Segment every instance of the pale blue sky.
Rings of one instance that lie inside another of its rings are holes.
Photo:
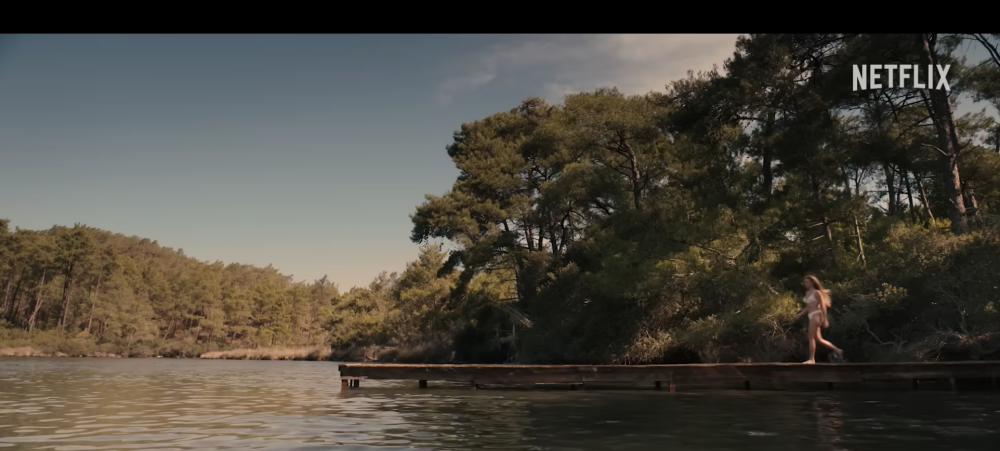
[[[124,234],[150,238],[202,260],[272,265],[299,280],[313,280],[326,274],[344,290],[368,283],[380,270],[399,271],[417,255],[408,216],[426,193],[441,194],[450,187],[457,173],[444,148],[459,125],[514,106],[528,96],[542,96],[557,102],[564,93],[613,85],[633,94],[657,90],[691,70],[709,69],[732,54],[736,35],[577,35],[573,36],[431,35],[249,35],[227,36],[30,35],[0,37],[0,215],[21,228],[39,229],[78,222]]]

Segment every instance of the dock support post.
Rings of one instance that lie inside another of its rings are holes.
[[[341,382],[341,390],[348,390],[350,381],[347,379],[342,379]]]
[[[656,390],[660,390],[661,388],[661,381],[655,381],[655,388]]]
[[[419,380],[419,388],[427,388],[427,381],[425,380]]]
[[[670,380],[669,385],[669,391],[672,392],[676,392],[676,386],[674,382]]]
[[[744,381],[744,386],[745,390],[750,390],[750,381]]]
[[[956,378],[952,377],[953,378],[949,378],[949,383],[952,391],[957,391],[957,383]]]
[[[479,388],[479,384],[475,383],[474,379],[473,381],[470,381],[472,388],[473,389],[477,389]]]
[[[577,390],[577,384],[570,384],[570,389],[573,390]]]
[[[834,386],[833,382],[828,382],[827,384],[827,388],[831,390],[832,390]]]

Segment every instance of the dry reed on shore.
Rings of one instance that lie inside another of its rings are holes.
[[[269,348],[247,349],[239,349],[224,351],[209,352],[201,355],[200,358],[205,359],[261,360],[301,360],[312,361],[325,360],[331,354],[331,350],[327,347],[312,347],[308,348]]]
[[[15,347],[11,348],[0,348],[0,356],[5,357],[48,357],[51,355],[37,350],[31,347]]]

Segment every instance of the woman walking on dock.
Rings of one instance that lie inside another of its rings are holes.
[[[816,341],[833,350],[837,359],[843,361],[843,351],[828,341],[822,338],[821,331],[821,326],[825,328],[829,327],[827,311],[831,304],[828,290],[824,289],[816,277],[810,275],[805,278],[806,295],[803,300],[806,305],[797,317],[808,314],[809,328],[808,334],[810,353],[810,359],[802,363],[815,364]]]

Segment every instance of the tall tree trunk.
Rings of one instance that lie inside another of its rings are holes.
[[[957,236],[966,233],[968,229],[965,204],[961,191],[961,180],[957,163],[960,149],[957,133],[954,122],[952,106],[947,91],[932,89],[928,88],[920,92],[929,103],[929,108],[937,134],[939,151],[942,153],[941,158],[943,182],[945,193],[949,201],[949,216],[951,220],[951,229]],[[936,58],[927,35],[922,33],[917,35],[921,48],[921,61],[926,66],[936,65]]]
[[[998,125],[995,132],[995,142],[994,140],[995,151],[1000,154],[1000,125]]]
[[[13,291],[11,304],[8,307],[6,314],[6,318],[10,323],[15,323],[16,319],[14,315],[16,308],[20,306],[22,300],[18,298],[23,284],[23,280],[24,268],[18,273],[17,282]]]
[[[967,205],[972,208],[967,209],[967,215],[974,217],[979,216],[978,206],[978,202],[976,201],[974,188],[964,181],[962,183],[962,194],[965,200]]]
[[[902,173],[904,179],[909,208],[913,222],[916,223],[918,222],[914,206],[912,191],[908,173],[909,172],[904,170]]]
[[[620,142],[619,147],[623,150],[622,154],[629,158],[631,175],[630,176],[631,180],[634,204],[637,211],[642,211],[642,206],[641,202],[642,196],[642,174],[639,168],[638,158],[634,150],[626,140],[624,136],[620,135]],[[553,238],[555,234],[553,230]]]
[[[12,297],[13,301],[9,307],[6,318],[10,322],[16,324],[20,324],[19,317],[19,313],[23,300],[22,290],[24,279],[23,275],[24,271],[23,269],[18,277]]]
[[[175,319],[171,319],[164,333],[164,337],[171,339],[175,337],[178,326],[176,317]]]
[[[835,242],[833,237],[831,225],[826,215],[826,212],[822,202],[819,183],[814,179],[813,181],[814,195],[819,215],[821,218],[822,224],[824,228],[824,233],[830,246],[829,255],[833,263],[837,264],[836,249]]]
[[[836,244],[833,237],[831,224],[824,215],[823,220],[824,231],[829,245],[830,245],[829,254],[832,262],[835,264],[837,263],[837,259]]]
[[[883,161],[883,168],[887,190],[888,204],[888,212],[889,216],[895,216],[898,209],[895,180],[895,173],[889,163]]]
[[[557,227],[554,218],[551,213],[548,213],[549,222],[548,227],[549,231],[550,247],[554,256],[558,254],[558,246]]]
[[[930,220],[931,225],[936,227],[936,222],[930,205],[928,201],[922,180],[915,172],[914,177],[917,182],[921,197],[921,201],[924,205],[926,211]]]
[[[863,268],[866,265],[866,259],[863,247],[863,240],[861,236],[860,228],[857,214],[852,211],[851,213],[854,225],[856,242],[859,252],[858,258],[862,261]],[[847,196],[852,196],[851,184],[845,167],[841,165],[841,170]]]
[[[866,267],[866,259],[863,247],[863,241],[861,235],[858,218],[856,214],[852,213],[853,218],[857,244],[859,251],[859,257],[862,263],[863,267]]]
[[[5,285],[3,300],[2,304],[0,304],[0,311],[4,310],[8,308],[8,300],[10,299],[10,295],[13,282],[16,271],[14,267],[12,267],[8,275]]]
[[[898,184],[895,189],[896,195],[896,204],[897,212],[901,212],[902,208],[902,203],[901,205],[903,190],[903,186],[902,184]]]
[[[974,188],[968,187],[966,189],[966,194],[968,198],[972,208],[972,215],[975,217],[981,216],[978,207],[978,203],[975,197],[975,193]]]
[[[133,344],[134,335],[138,328],[138,324],[134,324],[129,328],[128,343],[126,349],[126,354],[131,356],[131,348]],[[139,308],[140,301],[136,300],[133,303],[132,308],[130,314],[131,317],[135,318]]]
[[[851,188],[850,179],[847,174],[846,167],[841,166],[841,171],[846,193],[848,197],[852,196],[852,192]]]
[[[642,211],[641,199],[642,197],[642,189],[639,181],[633,181],[633,194],[634,204],[637,211]]]
[[[520,275],[524,269],[524,265],[517,252],[509,254],[512,259],[514,264],[513,266],[515,282],[514,294],[520,304],[523,298],[521,295],[522,291],[522,287],[520,283]],[[506,221],[503,222],[505,230],[509,231],[509,229]]]
[[[93,315],[97,297],[99,296],[99,292],[104,270],[104,266],[99,273],[99,275],[95,289],[92,293],[91,298],[90,312],[87,329],[88,335],[91,334],[91,328],[93,320]]]
[[[560,239],[559,248],[555,255],[557,258],[562,255],[562,251],[565,250],[566,244],[570,239],[569,233],[570,231],[565,222],[569,219],[568,215],[563,220],[560,225],[562,232]]]
[[[12,309],[12,314],[10,322],[20,327],[25,326],[22,310],[26,307],[26,299],[28,293],[19,292],[19,290],[15,290],[15,297],[14,309]]]
[[[514,258],[515,263],[519,269],[523,269],[523,264],[517,256],[516,250],[512,250],[511,254]],[[505,219],[503,222],[503,227],[505,232],[510,233],[511,231],[510,227],[507,221]],[[189,329],[190,327],[188,320],[189,319],[185,319],[185,329]]]
[[[69,306],[69,294],[72,288],[73,280],[73,272],[77,262],[74,260],[69,263],[66,269],[62,297],[62,310],[58,325],[63,332],[66,326],[66,322]]]
[[[762,147],[762,164],[763,186],[765,198],[770,199],[772,194],[773,184],[773,175],[772,168],[773,150],[769,140]],[[775,123],[775,117],[776,115],[774,110],[769,110],[767,120],[765,127],[765,136],[769,138],[773,134]]]
[[[33,311],[31,315],[28,320],[28,332],[31,333],[32,332],[37,315],[44,300],[42,297],[42,290],[44,286],[47,269],[45,269],[42,274],[39,285],[37,291],[35,295],[35,301]]]

